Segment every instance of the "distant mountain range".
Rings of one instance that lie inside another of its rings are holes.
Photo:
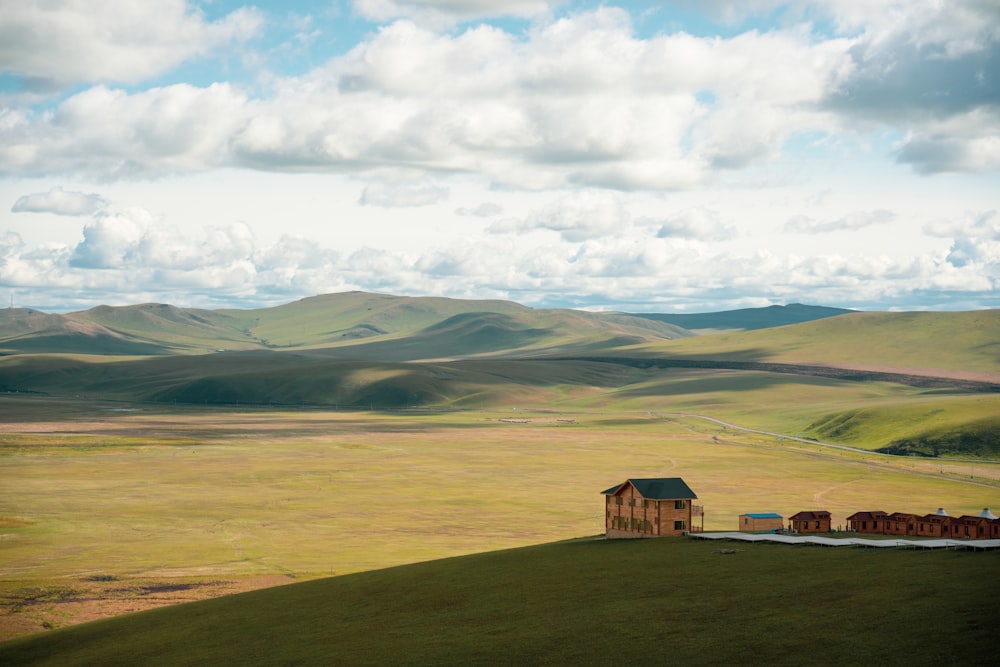
[[[386,360],[488,356],[515,353],[532,356],[612,348],[689,337],[696,331],[751,330],[809,321],[852,312],[847,310],[795,304],[712,313],[679,315],[661,314],[597,313],[565,309],[534,309],[506,300],[465,300],[431,297],[405,297],[357,292],[315,296],[276,307],[247,310],[209,310],[177,307],[166,304],[145,304],[117,307],[103,306],[66,314],[51,314],[23,307],[0,310],[0,350],[9,353],[79,353],[109,355],[152,355],[201,353],[220,350],[283,350],[329,348],[339,356]]]

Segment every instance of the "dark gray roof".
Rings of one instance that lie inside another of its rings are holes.
[[[631,483],[643,498],[652,499],[697,499],[696,495],[681,478],[631,478],[626,481],[602,492],[603,495],[614,495],[626,484]]]

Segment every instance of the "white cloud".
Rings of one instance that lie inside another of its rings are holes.
[[[99,85],[69,98],[53,111],[36,117],[31,125],[21,122],[0,133],[6,141],[7,150],[0,148],[8,159],[2,170],[9,174],[83,173],[104,179],[130,178],[204,169],[226,160],[225,150],[230,136],[244,121],[246,97],[227,84],[213,84],[205,89],[180,84],[133,94]]]
[[[19,0],[4,3],[3,19],[0,23],[0,70],[45,85],[67,86],[77,82],[137,82],[170,70],[186,60],[234,42],[247,39],[260,29],[262,18],[255,9],[242,8],[215,22],[206,22],[200,12],[185,0],[158,0],[154,2],[135,2],[131,0],[103,0],[97,3],[84,0]]]
[[[60,187],[55,187],[44,193],[35,193],[19,197],[11,208],[11,212],[22,212],[51,213],[64,216],[85,216],[93,214],[105,206],[107,202],[103,197],[95,193],[86,194],[79,192],[64,190]]]
[[[521,230],[544,229],[558,232],[563,239],[569,242],[579,242],[598,237],[609,236],[618,233],[631,224],[631,220],[620,195],[605,191],[580,191],[563,197],[557,201],[530,215],[521,225]]]
[[[9,233],[0,244],[0,284],[56,295],[62,304],[109,298],[119,289],[139,299],[176,300],[209,305],[240,295],[249,305],[344,289],[509,298],[529,303],[599,307],[644,303],[688,308],[760,305],[783,299],[845,306],[929,304],[995,306],[1000,241],[990,174],[1000,169],[999,7],[981,0],[711,1],[716,17],[729,22],[716,37],[709,22],[684,33],[686,10],[617,8],[612,3],[474,0],[359,0],[348,18],[343,4],[300,17],[246,10],[210,20],[190,3],[103,3],[85,18],[84,2],[31,0],[6,13],[0,29],[0,68],[36,92],[0,94],[0,183],[13,212],[90,216],[82,219],[8,215],[0,224]],[[55,43],[46,52],[25,27],[51,19]],[[257,29],[263,51],[246,60],[239,44]],[[189,75],[218,84],[171,83]],[[12,24],[26,33],[4,40]],[[155,75],[158,87],[134,85]],[[67,86],[46,98],[44,86]]]
[[[776,156],[792,132],[831,128],[828,115],[809,110],[847,58],[843,43],[810,44],[803,33],[743,35],[734,40],[700,39],[683,34],[636,38],[626,11],[603,8],[540,26],[521,39],[490,26],[478,26],[454,35],[440,35],[402,20],[383,28],[369,40],[304,77],[275,81],[271,96],[251,99],[231,85],[217,84],[203,89],[179,84],[132,94],[99,86],[70,97],[49,114],[13,118],[0,128],[8,170],[23,173],[89,172],[103,178],[134,177],[228,165],[267,170],[364,171],[393,167],[429,173],[476,173],[498,184],[533,189],[579,185],[625,189],[687,189],[711,180],[713,167],[740,168]]]
[[[724,240],[732,238],[737,234],[736,228],[731,224],[725,222],[722,215],[716,211],[702,207],[697,209],[685,210],[661,219],[641,219],[636,222],[657,226],[656,236],[660,238],[678,238],[712,240]]]

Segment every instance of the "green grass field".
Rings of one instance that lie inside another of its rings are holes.
[[[681,537],[657,540],[613,541],[586,539],[443,560],[285,586],[92,623],[0,645],[0,663],[26,665],[238,664],[243,665],[499,665],[640,664],[897,665],[996,664],[1000,553],[740,545],[731,553],[719,553],[720,545]]]

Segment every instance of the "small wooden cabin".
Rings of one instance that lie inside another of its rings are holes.
[[[966,515],[951,520],[951,535],[957,539],[997,539],[1000,535],[1000,519],[996,518],[991,519],[981,514],[976,516]]]
[[[871,534],[880,533],[882,529],[882,522],[887,515],[886,512],[879,510],[857,512],[847,517],[848,529],[860,533],[869,533]]]
[[[935,513],[916,518],[917,531],[916,535],[920,537],[947,538],[951,536],[951,527],[952,517],[945,514]]]
[[[779,514],[771,512],[772,513],[748,513],[739,515],[739,526],[738,530],[742,532],[759,533],[774,532],[782,530],[784,526],[783,521],[783,517]]]
[[[681,478],[633,478],[601,492],[605,496],[606,510],[606,535],[607,539],[632,538],[643,538],[681,535],[691,529],[692,519],[692,501],[698,497]]]
[[[789,518],[789,529],[794,532],[803,533],[818,533],[831,532],[831,513],[827,511],[800,511]]]
[[[914,514],[902,512],[895,512],[885,517],[883,521],[883,533],[889,535],[918,535],[917,523],[918,517]]]

